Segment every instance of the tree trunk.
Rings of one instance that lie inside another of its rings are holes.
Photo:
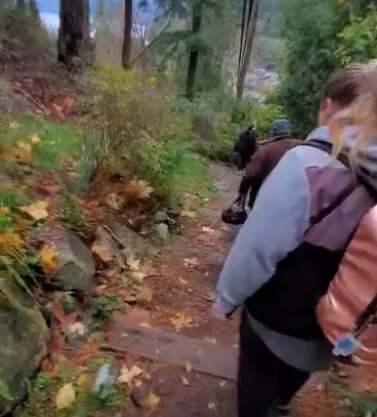
[[[29,5],[30,13],[32,17],[33,18],[40,23],[40,18],[38,5],[36,1],[37,0],[30,0]]]
[[[133,11],[133,5],[132,0],[125,0],[124,13],[124,35],[122,53],[122,66],[127,70],[131,69],[131,59],[132,37],[132,33]]]
[[[16,3],[17,7],[21,10],[23,11],[25,10],[26,2],[25,0],[17,0]]]
[[[60,0],[60,24],[58,40],[58,61],[63,63],[69,66],[78,64],[83,65],[87,64],[90,45],[90,33],[89,10],[89,0]]]
[[[190,100],[192,100],[194,96],[195,83],[195,79],[197,70],[199,55],[199,49],[197,44],[195,44],[191,47],[190,51],[188,69],[186,83],[186,97]],[[202,20],[203,0],[198,0],[194,2],[192,14],[192,34],[197,40],[201,29],[202,24]]]
[[[252,6],[252,10],[250,22],[246,35],[246,41],[245,54],[243,62],[241,66],[240,74],[237,83],[237,99],[242,99],[244,91],[246,75],[249,67],[252,51],[253,43],[257,22],[260,0],[254,0]]]

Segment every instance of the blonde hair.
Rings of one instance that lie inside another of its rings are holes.
[[[358,135],[354,144],[350,150],[350,161],[354,164],[356,160],[363,152],[363,151],[372,141],[377,140],[377,60],[374,60],[364,64],[359,63],[350,65],[333,75],[328,82],[325,92],[325,97],[330,98],[339,109],[332,117],[329,124],[330,133],[334,146],[334,154],[336,155],[340,152],[344,145],[344,129],[346,126],[353,125],[358,127]]]

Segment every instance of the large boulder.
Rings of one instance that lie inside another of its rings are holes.
[[[31,296],[14,282],[11,278],[0,273],[0,381],[2,387],[2,394],[4,394],[4,382],[9,390],[9,398],[7,399],[0,396],[0,417],[10,412],[13,407],[22,401],[27,392],[27,386],[28,380],[37,370],[42,360],[46,354],[46,345],[48,338],[48,329],[43,317]]]
[[[45,244],[53,247],[57,255],[57,268],[55,272],[48,277],[49,282],[56,288],[65,291],[91,292],[94,288],[95,284],[95,263],[90,251],[84,243],[70,230],[60,225],[42,227],[33,234],[33,239],[37,245]]]

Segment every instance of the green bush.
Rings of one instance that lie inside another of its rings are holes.
[[[127,72],[120,68],[107,65],[99,65],[95,70],[95,77],[90,80],[87,101],[89,112],[87,123],[92,134],[86,136],[85,150],[87,165],[93,162],[94,168],[104,163],[111,172],[130,179],[135,178],[147,180],[154,189],[156,197],[170,205],[180,204],[185,194],[210,187],[209,173],[202,159],[195,154],[195,137],[191,130],[191,116],[189,111],[178,107],[168,92],[161,90],[156,86],[154,77],[144,81],[131,71]]]
[[[260,136],[264,136],[269,134],[271,127],[272,122],[276,119],[285,119],[286,117],[283,108],[279,105],[273,102],[267,102],[260,104],[255,104],[252,108],[250,113],[252,121],[253,121]]]

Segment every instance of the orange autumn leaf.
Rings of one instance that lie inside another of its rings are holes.
[[[127,183],[127,184],[124,190],[124,194],[129,198],[141,199],[145,199],[150,197],[150,195],[154,190],[149,184],[149,183],[143,180],[132,180]]]
[[[42,268],[45,273],[50,274],[56,271],[58,267],[57,261],[58,255],[56,251],[53,246],[50,246],[46,245],[40,250],[39,254],[39,258],[40,262]]]
[[[16,233],[10,232],[1,232],[0,235],[0,254],[6,254],[10,255],[16,251],[18,251],[23,247],[24,243],[24,241],[20,235]]]

